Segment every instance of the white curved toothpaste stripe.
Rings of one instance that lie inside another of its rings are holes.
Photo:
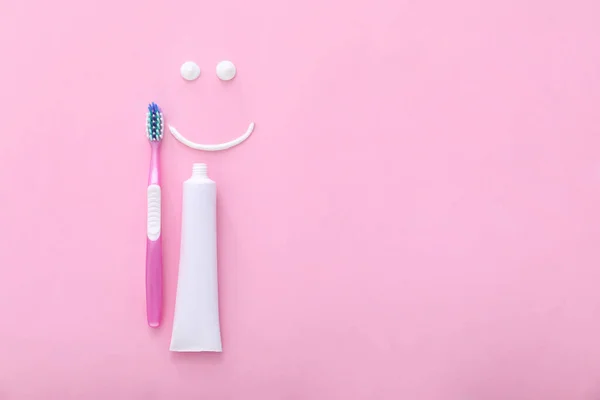
[[[191,148],[199,150],[208,151],[218,151],[225,150],[238,145],[247,139],[252,133],[255,126],[254,122],[251,122],[248,127],[247,131],[242,135],[237,138],[227,142],[219,144],[201,144],[193,142],[186,138],[180,133],[171,125],[169,125],[169,129],[172,135],[179,141],[185,145]]]

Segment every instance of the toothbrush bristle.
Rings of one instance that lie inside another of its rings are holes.
[[[153,102],[148,105],[148,109],[146,121],[146,130],[147,136],[150,141],[160,141],[163,137],[164,129],[164,125],[163,116],[159,106]]]

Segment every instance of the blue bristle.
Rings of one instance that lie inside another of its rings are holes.
[[[152,141],[156,141],[162,139],[162,117],[160,113],[161,111],[159,107],[156,103],[153,102],[148,105],[147,128],[149,139]]]
[[[156,103],[152,102],[153,103],[150,103],[148,107],[148,111],[152,113],[156,113],[160,112],[160,109]]]

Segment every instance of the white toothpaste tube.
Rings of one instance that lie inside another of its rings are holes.
[[[180,257],[174,320],[170,350],[177,352],[222,352],[220,328],[218,300],[216,214],[216,184],[207,176],[207,166],[203,164],[194,164],[191,178],[183,183],[183,201]]]

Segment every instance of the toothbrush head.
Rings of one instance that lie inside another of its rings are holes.
[[[164,131],[164,125],[163,116],[159,106],[153,102],[148,105],[148,110],[146,120],[146,133],[148,138],[151,142],[160,141],[162,140]]]

